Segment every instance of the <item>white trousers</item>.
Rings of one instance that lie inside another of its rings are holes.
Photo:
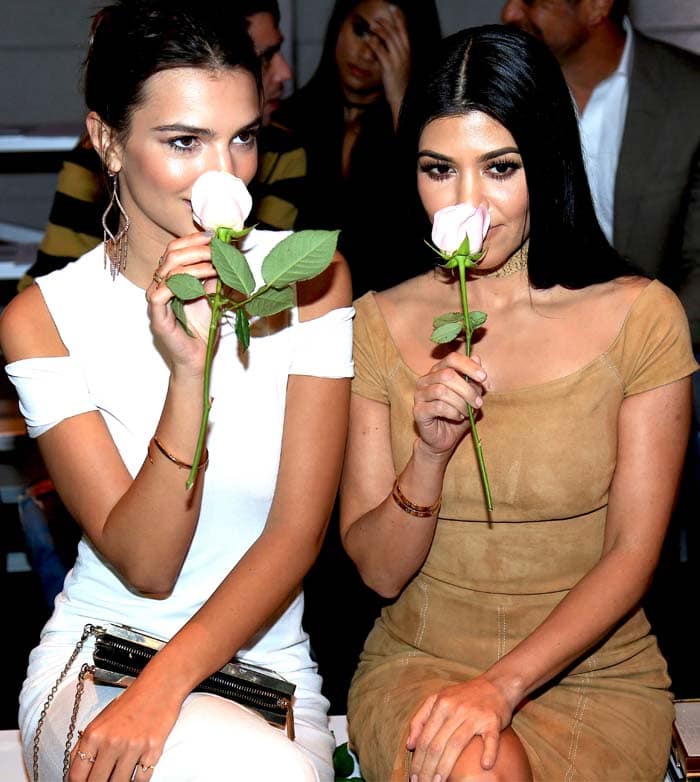
[[[257,713],[226,699],[202,693],[194,693],[185,700],[178,719],[165,744],[163,753],[151,777],[151,782],[270,782],[283,779],[287,782],[331,782],[334,778],[332,766],[333,738],[327,728],[322,696],[309,692],[310,699],[295,698],[294,710],[296,739],[293,743],[287,737],[285,731],[270,725]],[[61,779],[65,744],[75,690],[70,684],[61,688],[52,704],[40,737],[39,777],[41,781],[55,782]],[[94,684],[87,680],[81,702],[75,731],[83,727],[113,699],[123,692],[120,688]],[[33,736],[23,736],[25,758],[31,773]],[[85,762],[76,757],[75,763]]]

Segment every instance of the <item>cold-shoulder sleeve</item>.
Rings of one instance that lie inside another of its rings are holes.
[[[90,396],[86,380],[77,362],[69,356],[24,359],[10,363],[5,368],[8,376],[15,386],[18,394],[20,410],[25,419],[29,436],[36,438],[66,418],[97,409]]]
[[[616,365],[622,381],[625,397],[662,386],[689,375],[700,368],[693,355],[688,319],[677,296],[667,287],[658,281],[652,281],[640,295],[631,308],[619,338],[610,353],[610,357]]]
[[[352,385],[352,392],[363,397],[386,404],[390,404],[387,383],[388,373],[386,347],[388,336],[385,324],[374,299],[374,294],[369,292],[355,302],[356,315],[353,342],[353,354],[355,365],[355,375]]]
[[[329,378],[352,378],[354,370],[352,356],[352,325],[354,310],[351,306],[333,310],[317,318],[295,324],[292,331],[290,366],[289,370],[290,374],[306,375]]]

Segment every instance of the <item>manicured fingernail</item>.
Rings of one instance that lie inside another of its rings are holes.
[[[433,782],[442,782],[442,777],[440,774],[436,774],[433,779]]]
[[[479,408],[483,405],[483,401],[481,397],[477,397],[474,402],[474,407]]]
[[[412,774],[410,778],[410,782],[418,782],[418,777],[416,774]]]
[[[211,229],[207,229],[203,231],[202,234],[206,236],[213,237],[214,235],[214,231]]]
[[[474,374],[476,380],[484,380],[486,377],[486,372],[482,370],[480,370]]]

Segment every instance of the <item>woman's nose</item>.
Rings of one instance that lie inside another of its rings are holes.
[[[283,84],[293,78],[293,72],[291,67],[284,56],[281,52],[277,52],[272,61],[271,66],[274,70],[274,81],[278,84]]]
[[[221,148],[217,147],[213,149],[208,164],[209,169],[221,171],[236,175],[236,163],[235,158],[231,153],[229,146]]]
[[[365,37],[364,37],[360,43],[360,49],[361,61],[368,64],[372,64],[377,61],[376,56],[369,42],[369,34]]]
[[[480,180],[474,176],[465,176],[460,178],[458,184],[457,203],[471,203],[474,207],[482,203],[484,194]]]

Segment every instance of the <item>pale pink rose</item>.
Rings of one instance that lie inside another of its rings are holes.
[[[466,236],[469,240],[469,254],[473,255],[481,251],[482,245],[490,225],[490,215],[487,207],[483,204],[476,207],[467,202],[443,208],[435,213],[433,221],[432,240],[436,247],[448,254],[456,253]]]
[[[226,227],[238,231],[242,230],[252,207],[252,199],[244,182],[237,177],[227,172],[210,170],[200,175],[192,186],[191,203],[194,221],[205,229],[215,230],[220,227]]]

